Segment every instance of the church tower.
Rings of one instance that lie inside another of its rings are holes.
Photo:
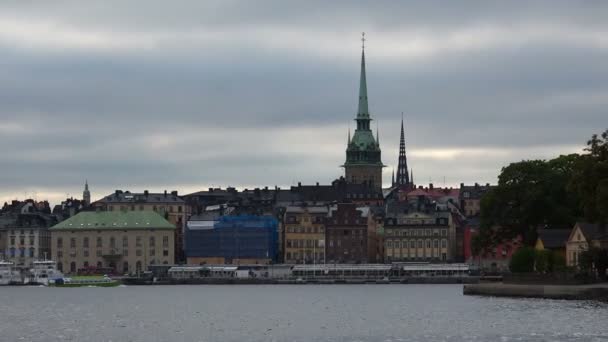
[[[410,176],[408,172],[408,168],[407,161],[405,145],[404,132],[404,128],[403,115],[402,113],[400,144],[398,162],[397,175],[396,179],[393,184],[393,186],[408,187],[412,187],[413,179],[410,179]]]
[[[83,192],[83,203],[84,201],[85,205],[89,205],[91,202],[91,197],[90,192],[88,186],[88,182],[89,181],[85,180],[85,188]]]
[[[365,39],[363,33],[362,38],[363,45],[362,48],[360,80],[359,91],[358,110],[356,118],[357,127],[352,138],[348,138],[346,153],[346,160],[344,164],[346,182],[354,184],[368,184],[381,192],[382,186],[382,169],[384,166],[381,160],[381,152],[379,141],[374,138],[370,125],[371,119],[368,106],[365,60],[365,52],[364,47]]]

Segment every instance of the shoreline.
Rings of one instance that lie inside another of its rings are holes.
[[[602,283],[583,285],[548,285],[526,284],[483,283],[478,284],[467,284],[463,286],[463,295],[491,296],[498,297],[533,298],[553,299],[574,300],[596,300],[608,302],[608,283]]]

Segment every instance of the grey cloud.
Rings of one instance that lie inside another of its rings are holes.
[[[297,181],[326,183],[341,174],[346,131],[355,114],[359,67],[358,32],[366,29],[370,38],[367,53],[370,108],[380,128],[384,164],[395,164],[401,111],[405,112],[408,150],[485,148],[488,154],[446,159],[411,157],[418,180],[444,179],[450,184],[464,182],[494,182],[502,165],[526,157],[526,147],[541,147],[543,152],[529,157],[550,157],[560,153],[559,148],[583,145],[589,136],[604,129],[608,94],[608,44],[601,34],[608,31],[606,4],[545,1],[513,4],[481,2],[447,8],[443,3],[349,2],[306,2],[295,6],[281,2],[186,2],[178,6],[166,3],[98,3],[62,2],[1,5],[3,16],[26,23],[54,22],[76,32],[105,32],[117,38],[124,34],[136,41],[138,37],[159,36],[159,41],[149,47],[95,49],[85,45],[77,49],[61,48],[48,44],[21,45],[0,33],[0,109],[1,197],[20,192],[21,187],[70,189],[87,177],[100,189],[154,185],[287,185]],[[409,41],[396,41],[394,49],[384,50],[382,37],[407,38],[418,32],[431,36],[432,49],[419,55],[390,56]],[[497,29],[496,41],[482,43],[468,42],[452,47],[442,39],[450,33]],[[189,138],[157,150],[141,146],[161,133]],[[548,27],[563,35],[542,34],[532,38],[500,36],[504,34],[524,34],[535,27]],[[324,52],[309,41],[283,41],[292,37],[315,37],[320,47],[340,43]],[[232,32],[217,41],[195,35],[208,32]],[[491,155],[496,149],[512,149],[514,154]],[[258,30],[268,36],[238,35]],[[298,129],[288,139],[279,133]],[[224,133],[219,138],[210,131]]]

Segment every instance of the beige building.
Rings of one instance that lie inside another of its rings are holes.
[[[396,215],[385,219],[384,229],[385,249],[385,262],[404,261],[437,261],[446,262],[453,261],[455,254],[454,248],[455,232],[455,225],[450,212],[441,212],[428,214],[421,212],[414,212],[412,213]]]
[[[59,269],[68,274],[75,274],[80,269],[93,268],[111,268],[117,273],[134,273],[146,270],[147,266],[153,264],[174,264],[174,225],[153,211],[97,211],[95,212],[82,212],[58,224],[51,228],[51,241],[52,259],[56,261]]]
[[[142,193],[132,193],[128,191],[117,190],[112,194],[92,203],[92,207],[107,211],[152,211],[157,212],[176,227],[174,240],[175,244],[174,248],[175,252],[175,261],[184,260],[183,252],[185,224],[191,215],[191,209],[179,195],[177,191],[158,193],[152,193],[146,190]]]
[[[283,230],[285,242],[285,247],[283,251],[283,259],[285,263],[292,263],[296,264],[307,263],[323,263],[325,260],[325,219],[328,213],[328,206],[290,206],[286,208],[283,223]]]
[[[605,230],[602,230],[598,224],[594,224],[582,222],[577,222],[573,228],[566,244],[566,260],[567,266],[577,267],[579,264],[580,255],[591,247],[600,248],[608,248],[608,235]]]

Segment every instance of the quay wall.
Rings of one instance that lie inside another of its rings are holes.
[[[520,297],[577,300],[597,300],[608,301],[608,283],[588,285],[549,285],[527,284],[482,283],[480,284],[467,284],[463,286],[463,295],[497,296],[495,297]]]

